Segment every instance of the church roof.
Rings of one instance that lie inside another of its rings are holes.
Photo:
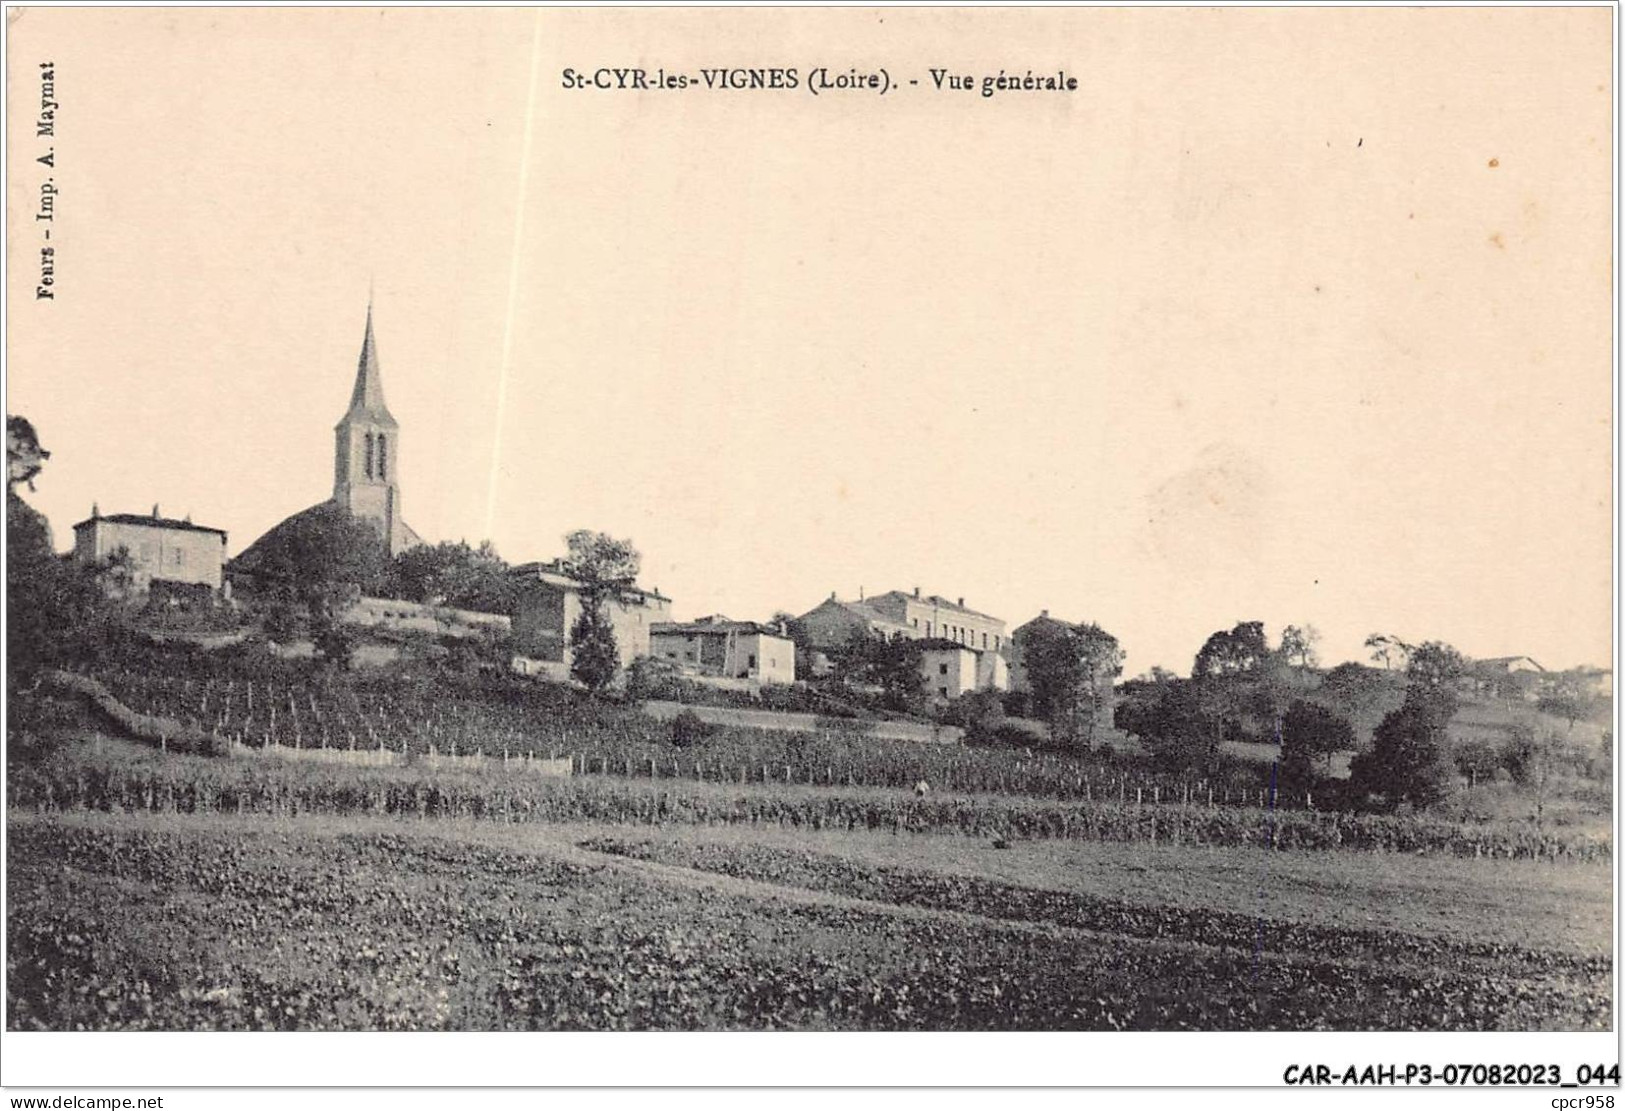
[[[369,422],[395,428],[397,423],[387,408],[383,392],[372,319],[372,308],[369,302],[364,336],[356,378],[349,407],[342,422],[362,417]]]
[[[279,538],[289,532],[303,527],[306,522],[337,511],[337,503],[330,499],[291,515],[269,529],[228,563],[228,570],[240,573],[257,574],[261,571],[267,550],[278,542]]]

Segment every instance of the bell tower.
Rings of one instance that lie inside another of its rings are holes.
[[[335,427],[336,444],[334,501],[357,518],[372,523],[379,531],[392,557],[410,545],[410,533],[401,518],[398,470],[398,424],[389,412],[384,399],[372,320],[372,306],[369,300],[363,343],[349,408]]]

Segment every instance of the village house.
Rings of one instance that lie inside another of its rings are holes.
[[[512,574],[521,587],[511,622],[516,652],[523,670],[567,675],[573,658],[569,642],[570,632],[582,612],[584,584],[572,575],[564,559],[544,563],[534,562],[514,567]],[[634,659],[650,655],[652,626],[671,621],[671,600],[657,591],[630,587],[613,592],[605,608],[616,642],[620,667],[627,667]]]
[[[988,688],[979,679],[978,661],[982,654],[949,640],[932,639],[922,642],[920,670],[927,696],[939,700],[952,700],[974,690]]]
[[[122,551],[128,554],[129,563],[128,590],[132,597],[163,601],[173,605],[209,605],[225,590],[223,574],[228,533],[219,529],[195,524],[189,519],[164,518],[155,504],[151,515],[124,514],[102,515],[95,506],[90,517],[74,526],[74,558],[87,564],[103,561]]]
[[[782,626],[772,626],[746,621],[734,621],[718,614],[686,623],[657,623],[650,626],[650,656],[676,664],[683,671],[704,675],[753,680],[760,683],[793,683],[795,679],[795,647]]]
[[[1475,659],[1469,661],[1458,685],[1464,690],[1481,697],[1497,696],[1506,697],[1514,696],[1524,701],[1535,701],[1543,684],[1550,676],[1544,667],[1526,655]]]
[[[928,693],[951,698],[972,689],[1006,690],[1010,681],[1004,653],[1008,646],[1004,620],[967,608],[962,597],[955,601],[936,595],[925,596],[917,587],[913,592],[893,591],[854,602],[840,600],[834,595],[796,620],[813,649],[826,652],[838,651],[849,643],[855,631],[886,638],[898,637],[933,642],[926,652],[933,657],[928,665],[922,664]],[[959,675],[962,670],[967,677],[964,681],[942,682],[946,677]],[[971,654],[969,665],[952,649],[960,649]],[[953,693],[941,695],[938,688],[948,687]]]

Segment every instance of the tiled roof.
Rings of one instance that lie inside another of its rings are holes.
[[[885,599],[896,599],[923,605],[929,605],[939,609],[969,615],[991,621],[1002,622],[1000,618],[964,606],[953,600],[936,595],[917,596],[911,592],[895,590],[866,599],[867,603]]]
[[[773,626],[751,621],[724,620],[681,622],[656,622],[649,626],[651,635],[668,634],[689,635],[707,633],[716,633],[764,635],[788,639],[788,635]]]
[[[513,566],[509,573],[513,576],[567,589],[579,589],[583,582],[575,575],[565,560],[557,558],[550,561],[533,561]],[[619,589],[621,595],[641,596],[667,602],[672,600],[657,590],[634,585]]]
[[[188,520],[133,514],[109,514],[89,518],[73,526],[76,531],[99,522],[134,525],[171,530],[207,532],[226,537],[225,530],[195,524]]]

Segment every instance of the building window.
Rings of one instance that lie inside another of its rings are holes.
[[[981,639],[982,641],[982,648],[985,650],[988,646],[988,635],[984,632]]]
[[[176,567],[184,566],[185,562],[185,552],[181,549],[176,549],[173,554],[174,556],[173,562]]]
[[[944,698],[948,697],[949,692],[947,686],[940,686],[938,689],[938,693]]]
[[[757,664],[757,658],[755,654],[750,654],[748,657],[748,667],[755,668]]]
[[[942,662],[939,666],[939,675],[948,675],[948,665]]]
[[[387,480],[387,457],[386,436],[380,432],[377,436],[377,478],[381,481]]]
[[[918,628],[919,624],[919,621],[917,617],[910,618],[912,627]]]
[[[365,477],[369,480],[373,479],[374,471],[373,459],[374,455],[374,440],[372,432],[367,432],[365,436]]]

